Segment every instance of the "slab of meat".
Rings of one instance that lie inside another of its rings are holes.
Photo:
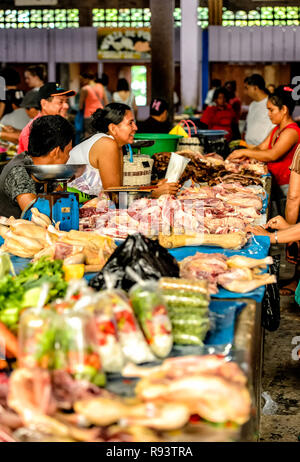
[[[198,252],[193,256],[187,257],[179,263],[180,269],[180,277],[190,279],[203,279],[208,281],[209,289],[210,293],[218,293],[217,285],[218,277],[221,273],[222,274],[227,271],[226,256],[217,253],[215,254],[207,254]]]
[[[241,230],[239,231],[244,231],[246,226],[245,222],[243,219],[236,217],[213,218],[209,218],[205,217],[204,220],[204,224],[206,228],[208,228],[209,232],[213,234],[218,234],[218,230],[220,234],[225,229],[227,233]]]
[[[215,422],[221,422],[232,421],[241,424],[246,422],[250,416],[251,400],[249,392],[246,386],[246,378],[236,363],[227,362],[212,355],[211,356],[179,358],[173,358],[173,363],[164,364],[139,381],[136,388],[136,393],[142,400],[149,401],[161,400],[165,402],[181,402],[187,405],[192,413],[196,413],[208,420]]]

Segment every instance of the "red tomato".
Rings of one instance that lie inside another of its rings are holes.
[[[93,353],[89,354],[86,354],[84,358],[84,364],[87,365],[91,366],[98,370],[100,369],[101,365],[100,359],[98,355],[99,354]]]
[[[155,307],[153,311],[153,315],[165,315],[167,314],[166,309],[167,308],[163,305],[159,305]]]
[[[98,330],[102,333],[113,335],[115,336],[116,335],[116,331],[114,323],[111,321],[103,321],[98,322]]]

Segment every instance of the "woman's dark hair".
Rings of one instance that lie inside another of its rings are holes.
[[[46,80],[46,71],[44,66],[42,65],[30,65],[25,69],[25,73],[27,71],[31,73],[33,76],[37,76],[41,81],[45,82]]]
[[[100,83],[104,84],[102,85],[106,87],[107,86],[109,82],[109,78],[107,74],[106,73],[102,73],[101,79],[99,79]]]
[[[15,86],[19,84],[20,82],[20,76],[18,72],[13,68],[9,67],[7,67],[0,70],[0,76],[4,78],[5,80],[6,86]]]
[[[29,155],[33,157],[39,157],[47,155],[58,146],[63,151],[73,138],[74,134],[74,130],[71,124],[63,117],[59,115],[49,115],[40,117],[33,122],[30,132],[28,150]]]
[[[244,79],[244,83],[251,86],[257,86],[260,90],[264,91],[268,96],[269,94],[269,92],[265,85],[265,81],[263,77],[259,74],[252,74],[252,75],[247,77]]]
[[[85,72],[84,72],[80,74],[81,77],[88,80],[95,80],[95,75],[91,73]]]
[[[292,87],[283,85],[278,87],[274,90],[274,93],[270,94],[268,98],[271,103],[276,106],[281,110],[284,106],[286,106],[288,110],[290,115],[292,115],[296,105],[296,101],[293,97],[293,89]]]
[[[221,80],[219,79],[212,79],[211,84],[211,86],[216,88],[221,87]]]
[[[129,91],[129,85],[126,79],[124,78],[122,78],[118,80],[117,87],[116,91]]]
[[[227,89],[229,85],[230,89],[229,91],[235,92],[236,90],[236,81],[234,80],[229,80],[231,81],[227,81],[224,86],[225,86],[226,90]]]
[[[213,95],[213,101],[216,101],[219,95],[222,94],[223,94],[227,103],[229,100],[229,95],[227,89],[225,87],[221,87],[216,89]]]
[[[164,99],[158,98],[153,98],[150,105],[150,115],[158,116],[162,114],[165,110],[168,110],[168,104]]]
[[[94,112],[91,117],[91,121],[90,125],[93,133],[108,133],[108,128],[111,123],[117,125],[122,122],[127,111],[131,111],[130,107],[124,104],[120,103],[111,103],[107,105],[102,109],[99,109]]]

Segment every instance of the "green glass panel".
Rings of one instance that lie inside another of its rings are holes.
[[[287,25],[295,25],[299,26],[300,22],[299,20],[295,19],[291,20],[287,20]]]
[[[261,25],[261,21],[259,20],[249,20],[248,22],[248,26],[259,26]]]
[[[175,8],[174,11],[173,15],[176,20],[181,20],[181,9],[179,8]]]
[[[235,25],[233,20],[223,20],[222,23],[223,26],[233,26]]]
[[[274,21],[274,25],[277,26],[281,25],[285,25],[287,24],[286,20],[281,20],[275,19]]]
[[[239,27],[242,27],[247,26],[247,21],[240,20],[236,20],[236,24],[235,25]]]
[[[273,7],[261,7],[261,17],[264,19],[273,19]]]
[[[248,19],[260,19],[260,15],[259,11],[255,10],[250,10],[252,11],[249,11],[248,15]]]
[[[148,20],[152,19],[151,18],[151,13],[150,9],[146,8],[145,10],[144,8],[144,18]]]
[[[234,13],[232,11],[226,10],[225,12],[224,10],[223,17],[222,15],[223,19],[229,20],[230,19],[234,19]]]
[[[273,20],[266,20],[264,18],[261,22],[261,25],[264,26],[273,26]]]
[[[282,18],[286,18],[286,8],[284,7],[274,7],[274,17],[277,19]]]
[[[237,20],[238,19],[247,19],[247,15],[246,11],[239,10],[241,11],[237,11],[235,16]]]
[[[106,18],[108,19],[117,21],[118,15],[118,10],[116,9],[107,9],[106,12]]]
[[[201,19],[208,19],[208,8],[200,7],[198,9],[198,18]]]
[[[294,17],[298,17],[299,11],[298,7],[287,7],[287,17],[291,18]]]

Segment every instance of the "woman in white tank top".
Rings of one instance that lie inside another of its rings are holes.
[[[91,117],[91,126],[96,134],[85,140],[73,148],[70,153],[68,164],[88,164],[84,174],[69,184],[70,186],[92,195],[99,195],[102,188],[117,187],[122,185],[123,177],[123,156],[122,147],[133,142],[137,128],[133,114],[129,106],[119,103],[110,103],[102,109],[98,109]],[[162,194],[176,194],[178,187],[178,183],[167,183],[163,181],[155,191],[154,198]]]

